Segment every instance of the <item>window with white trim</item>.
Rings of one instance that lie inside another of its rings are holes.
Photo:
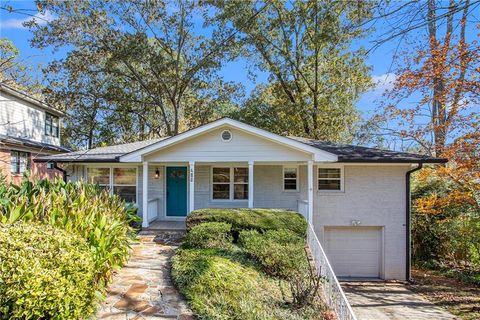
[[[113,168],[113,193],[117,195],[121,198],[125,200],[125,202],[134,203],[136,202],[136,168]]]
[[[28,152],[16,151],[11,151],[11,173],[14,174],[22,174],[26,171],[30,169],[30,155]]]
[[[45,122],[45,135],[50,136],[57,137],[58,139],[59,135],[59,117],[53,115],[48,113],[46,113]]]
[[[341,176],[342,172],[341,168],[318,168],[318,190],[334,191],[338,191],[342,190],[342,178]]]
[[[212,200],[248,200],[248,168],[244,167],[212,167]]]
[[[127,202],[136,203],[137,183],[137,173],[136,168],[128,167],[89,167],[87,170],[87,177],[89,182],[96,184],[103,190],[104,189],[109,190],[110,194],[115,194]]]
[[[283,170],[283,187],[284,191],[297,191],[298,189],[298,167],[284,167]]]

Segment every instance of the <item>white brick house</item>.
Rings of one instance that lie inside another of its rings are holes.
[[[228,118],[224,118],[172,137],[44,157],[43,161],[61,162],[65,165],[71,180],[86,179],[108,188],[126,199],[137,203],[144,227],[155,221],[184,220],[187,214],[194,209],[215,207],[283,208],[299,211],[311,222],[331,261],[338,277],[361,277],[404,280],[409,277],[409,190],[408,186],[410,172],[425,163],[441,163],[447,160],[418,155],[291,137],[283,137]]]

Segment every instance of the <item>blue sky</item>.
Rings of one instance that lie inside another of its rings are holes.
[[[32,18],[23,14],[6,12],[5,10],[0,10],[0,36],[11,40],[20,51],[22,59],[36,66],[46,65],[50,61],[56,58],[60,58],[65,54],[65,50],[54,52],[50,50],[40,50],[30,47],[29,41],[31,37],[30,31],[22,26],[22,22]],[[381,96],[385,88],[390,87],[395,75],[389,72],[396,43],[387,43],[370,54],[366,63],[372,68],[372,77],[377,84],[376,88],[364,94],[357,104],[358,109],[366,115],[376,107],[376,102]],[[247,77],[247,62],[243,59],[239,59],[225,65],[221,72],[225,80],[239,82],[245,86],[247,94],[254,88],[256,84],[267,81],[267,74],[259,74],[255,83]],[[8,1],[8,4],[17,9],[26,9],[32,15],[36,14],[34,1],[24,1]],[[371,46],[370,39],[376,35],[374,34],[368,39],[363,39],[354,44],[354,47],[364,46],[368,48]],[[51,17],[47,14],[44,18],[48,20]],[[40,68],[35,68],[39,74]]]

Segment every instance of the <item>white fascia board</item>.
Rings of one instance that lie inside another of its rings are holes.
[[[156,143],[122,156],[119,158],[120,162],[141,162],[144,156],[162,149],[189,139],[206,132],[225,126],[229,126],[263,138],[286,146],[306,153],[311,153],[314,161],[332,162],[336,162],[338,159],[336,155],[288,138],[246,124],[229,118],[224,118],[196,128]]]

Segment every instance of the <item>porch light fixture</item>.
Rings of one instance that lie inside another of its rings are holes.
[[[158,168],[156,168],[155,175],[155,179],[159,179],[160,173]]]

